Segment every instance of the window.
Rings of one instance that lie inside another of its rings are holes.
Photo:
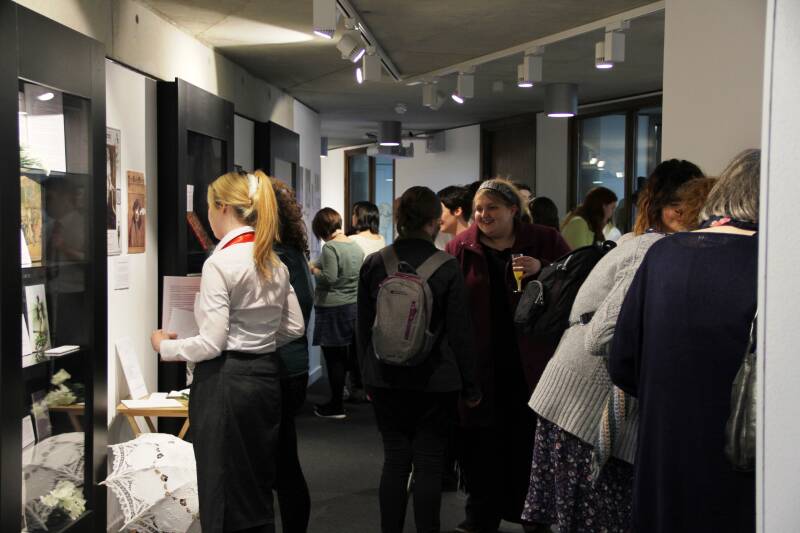
[[[345,152],[345,210],[343,214],[345,225],[345,231],[349,233],[352,227],[352,205],[359,201],[368,201],[374,203],[380,209],[380,232],[387,244],[392,243],[394,234],[393,214],[394,192],[394,179],[395,167],[393,158],[382,156],[368,156],[365,149],[357,149]]]
[[[644,185],[648,176],[660,161],[661,153],[661,97],[628,102],[625,107],[605,108],[594,112],[581,115],[576,119],[573,149],[575,170],[570,203],[571,209],[581,203],[588,192],[595,187],[605,187],[615,192],[619,200],[613,222],[623,233],[632,229],[636,214],[636,195]]]

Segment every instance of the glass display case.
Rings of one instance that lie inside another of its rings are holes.
[[[232,103],[179,79],[172,82],[158,82],[158,179],[159,291],[159,316],[161,316],[163,276],[184,276],[200,273],[205,260],[213,250],[216,242],[207,219],[207,187],[218,176],[233,169],[234,111]],[[159,363],[158,386],[161,391],[178,390],[186,387],[185,363]],[[163,418],[159,423],[159,431],[178,434],[182,422]]]
[[[0,526],[3,531],[88,531],[105,529],[105,490],[97,484],[105,477],[107,330],[105,228],[106,206],[104,130],[105,115],[104,51],[101,44],[18,6],[0,6],[2,42],[0,105],[4,126],[0,144],[4,180],[0,216],[3,249],[0,272],[3,289],[0,338],[2,348],[0,406],[3,427],[0,499]],[[48,35],[46,46],[36,35]]]

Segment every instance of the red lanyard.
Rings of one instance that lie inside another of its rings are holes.
[[[231,240],[222,247],[222,250],[232,245],[240,243],[254,242],[255,238],[254,232],[250,231],[239,235]]]

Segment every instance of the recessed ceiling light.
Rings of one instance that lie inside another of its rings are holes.
[[[568,118],[573,117],[576,115],[573,113],[548,113],[547,116],[551,118]]]
[[[605,183],[601,180],[597,180],[592,182],[594,183],[592,184],[597,184],[599,185]]]
[[[601,169],[604,168],[604,167],[606,163],[604,160],[599,160],[597,163],[597,167]]]
[[[380,145],[381,146],[391,147],[400,145],[400,143],[396,142],[381,142]]]
[[[624,178],[624,172],[616,172],[616,177],[619,178]]]
[[[43,101],[49,101],[53,99],[55,95],[51,92],[46,92],[36,97],[38,100]]]
[[[456,93],[453,93],[451,96],[452,100],[459,104],[463,104],[465,99]]]
[[[588,163],[591,165],[595,165],[597,162],[598,161],[596,157],[591,157]]]

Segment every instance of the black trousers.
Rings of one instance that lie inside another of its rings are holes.
[[[482,533],[493,533],[497,531],[501,519],[521,524],[521,516],[530,481],[530,472],[535,432],[536,414],[522,402],[521,406],[509,407],[493,426],[467,429],[459,428],[457,437],[458,457],[467,494],[465,513],[467,523]]]
[[[342,409],[343,405],[343,392],[345,384],[346,373],[349,366],[349,361],[350,353],[355,353],[355,349],[353,345],[348,346],[321,346],[322,351],[326,366],[326,370],[331,390],[331,397],[330,404],[337,409]]]
[[[221,533],[248,530],[270,533],[275,532],[272,490],[276,475],[276,456],[281,413],[281,401],[278,357],[274,354],[255,355],[226,352],[219,357],[199,363],[195,368],[189,408],[197,470],[201,526],[204,533]]]
[[[456,419],[457,392],[447,393],[431,393],[386,389],[370,389],[377,423],[382,436],[384,448],[384,462],[379,491],[382,533],[402,533],[408,498],[408,484],[413,465],[413,488],[415,525],[418,533],[438,533],[440,529],[440,515],[443,460],[449,432]]]
[[[281,394],[282,398],[281,417],[277,455],[277,475],[274,487],[277,493],[281,516],[283,533],[306,533],[310,514],[310,497],[308,487],[299,461],[295,417],[296,413],[305,401],[308,381],[308,372],[304,374],[281,379]]]

